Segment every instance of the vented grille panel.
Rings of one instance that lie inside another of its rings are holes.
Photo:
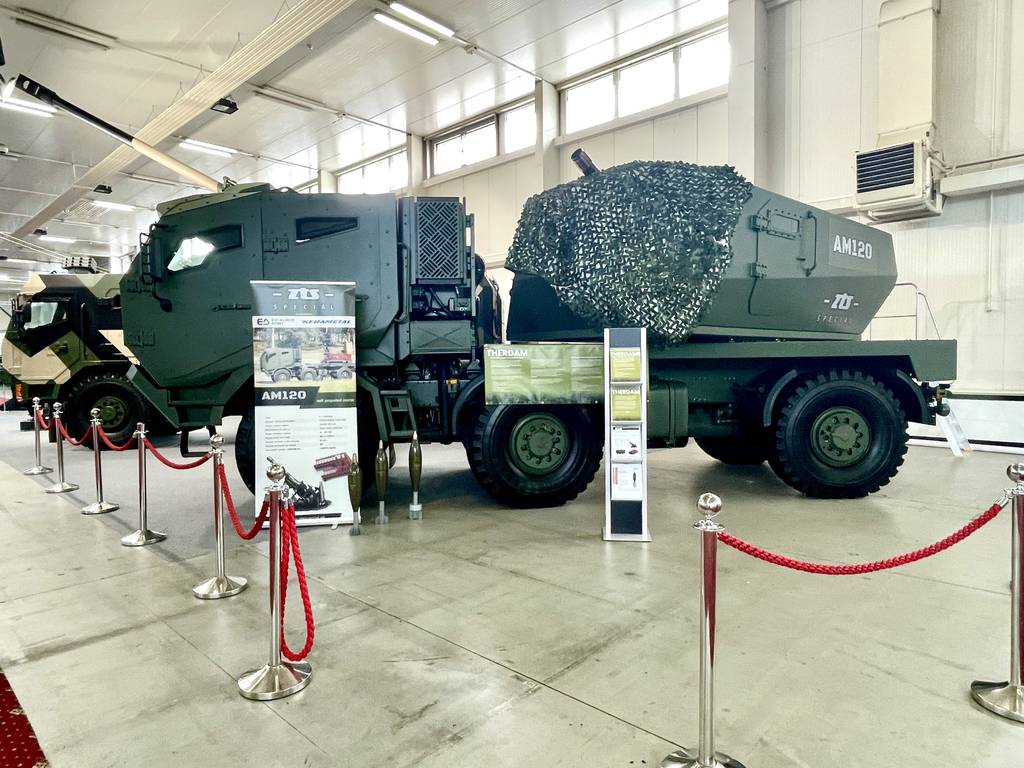
[[[914,184],[915,170],[915,144],[908,143],[859,154],[857,156],[857,192],[862,193]]]
[[[417,236],[417,263],[416,278],[428,280],[460,280],[463,276],[462,264],[461,223],[461,207],[457,199],[434,199],[424,198],[417,200],[416,208]]]

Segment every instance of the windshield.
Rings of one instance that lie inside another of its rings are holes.
[[[30,329],[48,325],[65,320],[67,316],[67,302],[55,301],[32,301],[24,307],[24,329]]]
[[[242,246],[242,232],[240,226],[223,226],[183,238],[178,243],[166,268],[171,271],[178,271],[196,267],[204,263],[208,256],[212,253]]]

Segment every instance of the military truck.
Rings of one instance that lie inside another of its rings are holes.
[[[128,440],[138,420],[162,429],[168,427],[148,402],[128,380],[127,373],[135,359],[123,342],[119,283],[121,275],[80,273],[76,274],[43,274],[32,277],[19,291],[11,304],[11,318],[3,341],[2,360],[12,380],[15,399],[24,408],[30,408],[34,396],[46,403],[60,401],[66,405],[64,420],[71,435],[83,435],[89,425],[91,408],[98,408],[106,432],[115,443]]]
[[[251,490],[256,467],[254,455],[250,280],[348,280],[357,283],[357,367],[360,455],[371,456],[378,441],[403,442],[416,430],[422,442],[464,443],[473,473],[498,500],[520,507],[553,506],[572,499],[590,483],[600,465],[602,438],[600,405],[488,405],[484,396],[483,348],[502,339],[500,298],[474,249],[473,220],[458,198],[375,195],[303,194],[262,184],[222,185],[193,170],[190,177],[218,191],[164,203],[121,284],[125,342],[137,359],[128,376],[161,415],[186,432],[240,414],[235,459]],[[858,338],[896,282],[895,258],[889,234],[752,186],[731,231],[731,258],[698,323],[684,342],[658,346],[650,352],[649,438],[656,444],[678,444],[693,436],[706,451],[725,462],[769,462],[784,482],[813,497],[856,497],[877,490],[895,474],[906,450],[908,420],[931,424],[944,407],[941,385],[955,377],[955,342],[868,342]],[[593,339],[598,330],[567,307],[556,286],[535,273],[519,272],[513,286],[508,335],[517,342]],[[21,75],[17,87],[137,147],[136,140]],[[672,200],[656,199],[662,211],[672,211]],[[146,155],[159,160],[161,152],[147,145]],[[167,167],[177,170],[181,163],[168,157]]]

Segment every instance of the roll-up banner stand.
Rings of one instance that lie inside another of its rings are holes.
[[[253,296],[253,357],[255,393],[256,499],[263,500],[268,483],[265,472],[272,462],[281,464],[289,474],[286,479],[295,501],[297,525],[320,525],[354,521],[346,480],[357,445],[355,301],[355,283],[345,282],[251,281]]]
[[[650,541],[647,504],[647,394],[648,382],[646,328],[612,328],[604,330],[605,432],[605,487],[606,509],[603,538],[609,541]]]

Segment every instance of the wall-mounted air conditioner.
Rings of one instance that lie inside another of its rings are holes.
[[[937,165],[931,155],[929,141],[925,138],[905,142],[857,153],[856,158],[857,187],[855,198],[856,209],[874,221],[891,221],[933,216],[941,214],[943,198],[937,187]]]

